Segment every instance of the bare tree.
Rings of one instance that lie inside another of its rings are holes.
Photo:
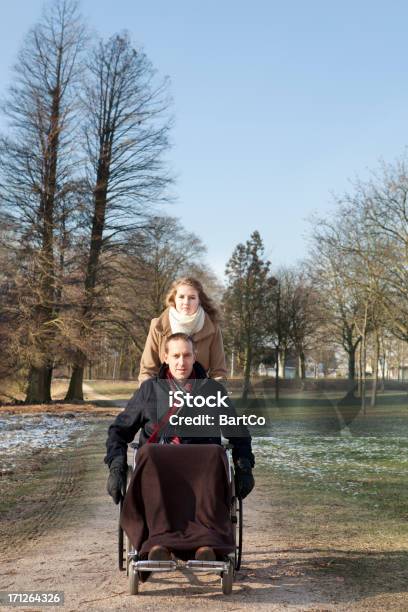
[[[271,289],[265,340],[273,348],[275,356],[275,399],[278,403],[280,395],[280,381],[285,378],[285,372],[288,353],[292,344],[290,333],[290,305],[292,298],[291,286],[288,280],[288,270],[282,267],[271,278]]]
[[[367,229],[371,236],[373,246],[367,254],[366,260],[370,267],[371,274],[376,278],[378,287],[378,299],[385,310],[387,322],[393,334],[404,341],[408,341],[408,170],[406,160],[402,158],[394,164],[383,164],[379,172],[375,173],[370,181],[358,184],[356,192],[350,200],[352,206],[359,211],[364,217]]]
[[[316,247],[320,261],[320,267],[315,275],[316,282],[320,284],[322,298],[327,308],[332,310],[331,323],[335,321],[334,313],[339,311],[342,328],[342,343],[349,356],[349,379],[353,380],[355,373],[355,357],[357,346],[359,346],[360,366],[359,384],[363,413],[366,409],[366,379],[367,349],[371,340],[374,347],[374,379],[372,389],[371,406],[375,403],[378,378],[379,338],[381,330],[386,325],[385,306],[387,288],[385,279],[384,244],[368,219],[365,202],[365,196],[361,189],[351,196],[347,195],[337,202],[337,207],[330,221],[321,221],[315,233]],[[357,334],[353,342],[353,332]],[[335,300],[329,300],[334,295]]]
[[[85,141],[88,160],[88,181],[93,194],[88,256],[86,264],[83,302],[80,315],[80,342],[74,351],[73,367],[67,399],[82,399],[82,381],[87,357],[82,339],[91,337],[95,328],[95,312],[103,307],[98,303],[98,298],[104,295],[109,277],[102,270],[109,260],[109,253],[113,253],[128,232],[136,227],[153,203],[162,200],[170,179],[164,168],[163,153],[167,149],[170,124],[166,115],[168,107],[167,80],[156,84],[155,73],[149,60],[141,50],[134,49],[127,34],[122,34],[98,43],[89,60],[84,100],[86,115]]]
[[[299,271],[292,270],[288,270],[285,275],[288,295],[287,302],[287,314],[289,331],[289,335],[297,355],[298,362],[296,370],[297,376],[303,380],[306,376],[306,355],[308,351],[312,346],[320,320],[320,314],[318,310],[319,301],[319,297],[304,273]]]
[[[324,219],[313,219],[313,225],[312,246],[310,254],[309,273],[315,288],[319,291],[319,300],[318,307],[321,314],[321,323],[320,327],[326,330],[330,337],[330,342],[334,341],[346,351],[348,358],[348,377],[354,391],[354,383],[356,372],[356,352],[362,336],[357,327],[358,319],[362,305],[360,294],[350,282],[349,274],[351,267],[350,261],[345,258],[341,250],[342,240],[341,230],[335,221],[328,222]]]
[[[56,236],[62,204],[76,185],[74,178],[75,166],[72,145],[75,138],[74,122],[75,100],[75,86],[78,80],[79,62],[86,37],[75,0],[57,0],[46,9],[41,20],[29,33],[19,54],[9,95],[3,109],[9,120],[9,136],[2,138],[0,145],[1,166],[0,185],[3,214],[12,219],[15,227],[14,240],[9,247],[14,249],[28,273],[19,300],[30,323],[28,337],[32,348],[26,352],[29,368],[27,402],[51,401],[50,389],[57,330],[56,326],[58,301],[56,250]]]
[[[23,361],[21,353],[21,345],[16,336],[20,326],[18,305],[15,302],[16,293],[15,289],[19,270],[19,264],[16,260],[14,252],[8,248],[11,238],[12,228],[4,222],[0,224],[0,349],[1,353],[0,366],[0,380],[3,384],[2,396],[4,393],[4,383],[9,379],[18,379],[21,373],[21,368]]]
[[[156,216],[151,218],[144,227],[131,233],[127,242],[126,251],[128,266],[125,282],[131,279],[134,287],[133,291],[138,293],[140,299],[143,295],[143,301],[138,310],[143,316],[143,321],[149,321],[154,316],[158,316],[163,308],[165,298],[172,282],[179,276],[188,274],[195,267],[197,273],[202,266],[201,262],[207,248],[196,235],[187,231],[182,225],[179,219],[167,216]],[[148,327],[142,331],[147,334]]]
[[[206,249],[200,239],[194,234],[187,231],[176,218],[165,216],[151,218],[146,226],[132,232],[114,262],[110,256],[110,265],[115,271],[111,276],[112,281],[107,294],[108,298],[103,312],[98,317],[100,322],[112,329],[120,345],[127,346],[126,351],[136,362],[143,350],[151,319],[158,316],[163,309],[166,295],[172,283],[177,277],[193,273],[197,276],[211,278],[210,272],[204,267],[202,259]],[[127,340],[134,344],[132,349]]]

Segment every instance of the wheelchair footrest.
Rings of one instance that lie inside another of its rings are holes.
[[[153,561],[146,560],[134,562],[134,567],[139,571],[159,571],[163,572],[168,571],[173,571],[177,568],[177,564],[174,560],[164,561]]]
[[[228,572],[230,564],[229,562],[211,561],[205,561],[191,560],[186,562],[186,568],[196,571],[201,571],[224,572],[224,571]]]

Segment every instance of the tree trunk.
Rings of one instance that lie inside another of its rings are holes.
[[[353,347],[352,349],[348,351],[348,379],[354,381],[355,379],[356,361],[355,357],[356,349]]]
[[[305,356],[304,352],[302,350],[299,355],[299,362],[300,378],[305,381],[306,375]]]
[[[366,353],[366,344],[367,340],[366,333],[366,323],[365,321],[362,335],[361,350],[360,361],[361,359],[361,369],[360,373],[361,387],[361,406],[363,415],[366,415],[366,360],[367,362]]]
[[[363,362],[363,340],[359,348],[359,366],[358,387],[358,392],[361,399],[362,396],[362,382]]]
[[[120,378],[123,380],[130,380],[131,378],[131,360],[129,350],[124,354],[123,358],[120,371]]]
[[[279,351],[279,361],[278,359],[279,367],[279,375],[282,380],[286,379],[285,378],[286,355],[286,349],[284,348]]]
[[[275,401],[278,402],[279,400],[279,385],[280,381],[279,372],[279,348],[276,348],[275,359]]]
[[[379,370],[378,366],[379,356],[379,339],[378,332],[376,332],[375,337],[374,363],[373,372],[373,380],[372,385],[371,400],[370,404],[372,408],[376,406],[376,400],[378,384],[378,378]]]
[[[111,375],[112,380],[116,380],[117,375],[118,363],[119,359],[118,358],[118,354],[115,352],[113,360],[112,371],[112,377]]]
[[[26,394],[25,403],[30,404],[47,403],[51,402],[51,390],[52,370],[52,366],[46,366],[36,367],[32,366],[29,373],[27,390]]]
[[[250,382],[250,377],[252,361],[252,350],[250,345],[248,344],[245,351],[245,357],[244,378],[243,385],[242,400],[245,401],[248,399],[249,390]]]
[[[84,370],[84,366],[75,364],[73,368],[69,386],[65,399],[65,401],[83,400],[83,384]]]
[[[301,378],[301,372],[300,359],[300,355],[297,355],[297,358],[295,364],[295,379],[297,380]]]
[[[90,321],[93,311],[98,269],[102,246],[107,200],[107,188],[109,180],[110,157],[111,151],[109,140],[109,136],[105,135],[106,141],[101,144],[100,155],[96,183],[94,191],[94,210],[90,243],[84,287],[86,299],[82,314],[82,329],[84,334],[89,335],[89,329],[93,327]],[[83,395],[82,386],[85,357],[81,355],[79,361],[73,364],[73,370],[68,393],[66,399],[75,400],[83,400]],[[75,374],[82,369],[82,374]],[[72,389],[72,397],[70,394],[70,389]],[[87,325],[83,324],[87,319]],[[74,376],[77,378],[73,381]]]
[[[344,337],[343,346],[348,356],[348,381],[354,381],[356,377],[356,352],[359,345],[361,341],[361,336],[359,336],[355,342],[353,339],[353,327],[348,326],[344,328]]]
[[[386,360],[386,356],[385,351],[382,356],[381,369],[381,391],[384,391],[385,389],[385,380]]]

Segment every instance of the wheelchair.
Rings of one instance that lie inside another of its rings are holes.
[[[231,594],[235,575],[240,570],[242,554],[243,520],[243,507],[242,500],[235,495],[234,465],[232,459],[232,448],[229,444],[224,446],[228,462],[228,478],[230,490],[230,513],[234,542],[234,550],[224,557],[223,561],[201,561],[193,560],[183,561],[179,560],[159,561],[143,560],[139,559],[138,551],[134,549],[122,527],[119,518],[118,535],[118,566],[120,571],[127,571],[129,590],[130,595],[136,595],[139,590],[139,572],[170,572],[182,567],[193,572],[202,572],[219,574],[221,578],[221,586],[223,594],[227,595]],[[134,442],[129,445],[133,452],[132,466],[128,466],[126,489],[122,491],[120,503],[120,514],[122,512],[124,497],[134,470],[136,466],[138,443]]]

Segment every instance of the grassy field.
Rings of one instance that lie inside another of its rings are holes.
[[[321,435],[326,434],[337,434],[346,428],[354,435],[408,435],[408,388],[407,391],[387,391],[378,395],[376,405],[373,409],[368,403],[364,416],[359,400],[345,402],[342,392],[312,391],[284,391],[281,395],[279,402],[275,401],[272,392],[259,392],[253,396],[244,404],[238,396],[232,395],[237,411],[241,414],[256,414],[266,417],[267,423],[265,427],[254,431],[257,435],[275,434],[279,432],[291,434],[302,433]]]
[[[99,380],[85,380],[84,383],[91,388],[94,393],[114,399],[127,399],[132,396],[138,385],[137,381],[121,381]],[[57,399],[65,396],[68,386],[69,381],[65,379],[58,379],[53,382],[52,391],[52,396]]]
[[[393,593],[399,596],[406,591],[408,559],[408,416],[407,394],[391,391],[380,395],[375,408],[369,408],[364,416],[358,405],[342,406],[339,402],[341,394],[306,393],[284,394],[278,406],[272,397],[265,396],[252,402],[251,407],[240,405],[241,412],[254,411],[267,417],[267,426],[252,432],[257,465],[256,472],[260,474],[269,494],[272,511],[277,513],[276,524],[284,533],[290,534],[291,547],[299,550],[298,571],[343,581],[357,598],[371,597],[376,594]],[[307,563],[303,555],[306,550],[308,557]]]
[[[255,473],[264,486],[270,501],[270,516],[262,527],[277,534],[284,534],[284,541],[291,560],[290,575],[309,576],[319,584],[331,585],[335,600],[344,604],[346,610],[356,609],[355,602],[367,602],[363,610],[408,610],[407,586],[408,572],[408,523],[406,513],[406,493],[397,506],[393,507],[381,496],[379,504],[373,504],[369,497],[354,497],[330,486],[332,480],[327,477],[320,482],[312,481],[304,477],[279,470],[271,470],[258,456],[258,463]],[[402,491],[404,483],[383,482],[382,493],[396,500],[398,490]],[[279,544],[283,541],[278,538],[276,552],[283,552]],[[359,478],[365,479],[363,472]]]
[[[284,393],[278,406],[271,396],[259,397],[245,406],[238,404],[241,412],[254,412],[266,416],[267,426],[252,431],[256,465],[255,473],[263,484],[269,497],[271,513],[275,518],[263,527],[287,535],[290,551],[299,551],[293,563],[297,572],[334,585],[337,597],[351,610],[350,599],[373,601],[372,609],[407,610],[408,606],[405,596],[408,577],[408,407],[407,393],[391,391],[379,396],[377,406],[363,415],[358,405],[340,406],[341,393]]]

